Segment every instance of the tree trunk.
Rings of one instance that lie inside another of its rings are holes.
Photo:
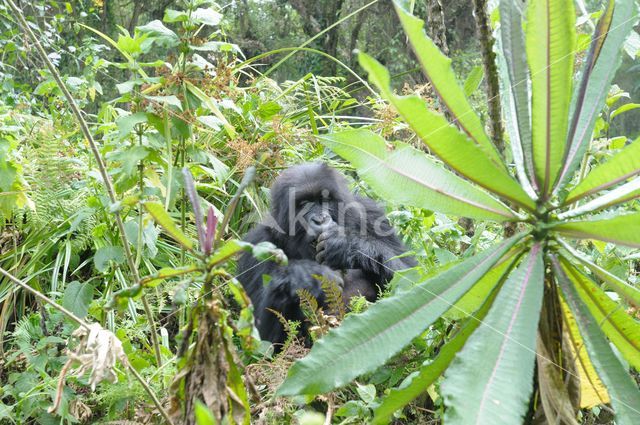
[[[344,0],[327,0],[323,1],[309,0],[290,0],[290,4],[300,16],[303,24],[303,30],[308,37],[313,37],[333,24],[338,20],[341,14]],[[318,41],[317,45],[326,53],[334,57],[337,57],[339,37],[339,28],[336,26],[325,33]],[[322,69],[329,75],[334,75],[336,71],[336,62],[327,60]]]
[[[311,37],[321,31],[321,26],[314,11],[310,11],[306,0],[290,0],[289,4],[290,3],[294,10],[300,15],[302,22],[303,26],[303,30],[307,36]]]
[[[546,424],[551,423],[577,425],[576,416],[579,409],[580,395],[575,359],[571,358],[568,335],[563,329],[564,325],[560,303],[556,286],[552,276],[547,273],[545,280],[543,304],[541,312],[536,345],[536,373],[535,378],[539,402],[536,409],[531,409],[527,423],[538,424]]]
[[[239,32],[244,40],[249,33],[249,8],[247,0],[242,0],[238,2],[237,9]]]
[[[446,29],[442,4],[440,0],[426,0],[427,12],[427,30],[429,36],[445,55],[449,56],[449,49],[446,36]]]
[[[367,8],[358,14],[356,22],[351,32],[351,36],[348,53],[350,61],[350,65],[353,69],[355,67],[357,59],[356,55],[354,55],[354,51],[357,47],[358,38],[366,17],[367,13]]]
[[[138,24],[139,17],[142,11],[143,5],[143,0],[135,0],[132,15],[128,26],[128,30],[130,34],[133,34],[135,28]]]
[[[325,36],[324,51],[328,54],[337,59],[339,36],[339,26],[336,26],[329,30]],[[329,3],[329,7],[325,16],[326,16],[324,29],[338,21],[340,17],[344,0],[336,0],[335,2]],[[327,71],[328,75],[336,75],[336,61],[330,61],[327,65]]]
[[[487,0],[474,0],[474,14],[476,21],[476,29],[481,48],[485,79],[489,117],[490,135],[495,145],[500,152],[504,154],[504,148],[503,133],[501,117],[501,102],[500,98],[498,74],[495,59],[495,52],[493,51],[494,41],[491,31],[489,19],[486,12]]]

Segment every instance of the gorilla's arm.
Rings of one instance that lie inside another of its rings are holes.
[[[300,307],[300,302],[297,292],[301,289],[307,289],[322,306],[324,302],[324,293],[321,288],[321,282],[313,276],[319,275],[335,282],[340,286],[344,285],[339,273],[312,260],[302,259],[290,259],[288,265],[279,265],[272,261],[260,261],[256,259],[249,253],[245,253],[240,258],[238,264],[239,278],[253,303],[255,322],[262,339],[268,340],[274,343],[283,343],[286,339],[286,333],[277,316],[267,309],[278,311],[289,321],[299,321],[304,325],[304,316]],[[278,244],[269,228],[260,224],[246,236],[245,240],[252,243],[267,241]],[[263,280],[265,275],[269,275],[271,279]]]
[[[384,211],[372,199],[356,197],[361,208],[353,210],[351,214],[345,214],[343,226],[337,225],[332,226],[322,233],[318,239],[317,249],[318,253],[317,260],[322,263],[336,269],[360,269],[371,279],[375,282],[384,284],[392,278],[395,271],[417,266],[415,259],[411,256],[398,257],[405,253],[406,249],[385,216]]]

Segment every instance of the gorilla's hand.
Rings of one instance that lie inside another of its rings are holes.
[[[316,248],[316,262],[327,265],[335,269],[345,269],[350,267],[346,263],[348,247],[348,242],[344,230],[333,222],[332,225],[326,227],[317,239]]]
[[[291,297],[296,297],[299,289],[304,289],[310,292],[312,296],[318,300],[321,304],[324,303],[324,293],[322,289],[322,280],[324,279],[335,282],[341,290],[344,285],[343,279],[340,273],[325,265],[319,264],[309,260],[302,260],[298,267],[289,267],[289,280],[290,284],[289,288]],[[320,276],[322,279],[318,279],[317,276]]]

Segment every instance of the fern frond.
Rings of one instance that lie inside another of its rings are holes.
[[[294,321],[289,321],[279,312],[271,308],[267,308],[267,310],[274,314],[282,325],[286,333],[287,337],[284,343],[283,343],[281,352],[284,353],[288,350],[287,349],[296,339],[300,325],[300,322]]]
[[[337,283],[331,280],[322,277],[321,279],[322,288],[326,296],[326,302],[330,312],[336,316],[340,321],[345,317],[346,311],[344,301],[341,290]]]
[[[316,299],[308,290],[304,289],[299,289],[297,293],[300,299],[300,306],[302,310],[304,315],[309,319],[312,324],[317,326],[322,325],[321,317],[318,314],[319,307],[318,303]]]

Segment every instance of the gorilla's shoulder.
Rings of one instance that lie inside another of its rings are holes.
[[[370,198],[358,195],[355,196],[356,201],[360,203],[364,207],[366,212],[368,216],[376,216],[385,215],[385,211],[383,206],[378,202]]]
[[[253,229],[246,234],[243,240],[250,243],[254,244],[265,241],[273,241],[274,237],[272,229],[268,225],[261,223],[256,225]]]

